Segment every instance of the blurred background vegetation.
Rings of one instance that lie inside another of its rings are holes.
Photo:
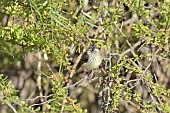
[[[170,111],[170,32],[170,0],[0,0],[0,7],[0,74],[0,113],[20,113],[24,112],[33,113],[37,112],[62,113],[115,113],[156,113],[169,113]],[[100,68],[95,70],[94,74],[90,79],[87,74],[83,73],[74,76],[68,79],[73,70],[74,65],[72,61],[86,48],[93,44],[102,50],[104,49],[103,55],[104,59]]]

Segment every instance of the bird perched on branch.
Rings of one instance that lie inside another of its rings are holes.
[[[87,51],[83,56],[84,59],[82,59],[86,61],[87,62],[83,62],[82,66],[81,64],[82,68],[90,70],[97,69],[100,65],[102,62],[102,56],[100,54],[100,50],[94,46],[90,46],[88,50]]]
[[[71,78],[76,74],[78,74],[84,71],[82,70],[85,69],[91,72],[89,75],[93,75],[93,70],[98,68],[102,62],[103,58],[100,53],[100,50],[94,46],[90,46],[88,49],[84,48],[83,52],[81,54],[77,55],[76,52],[76,48],[73,44],[71,51],[70,52],[70,56],[73,58],[71,63],[73,63],[74,64],[72,69],[69,75],[69,78]]]
[[[90,70],[97,69],[100,65],[101,64],[103,59],[100,53],[100,50],[94,46],[90,46],[87,50],[83,55],[77,67],[78,70],[81,66],[84,70],[85,69]]]

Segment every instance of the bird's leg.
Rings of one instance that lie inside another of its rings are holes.
[[[88,75],[88,77],[89,79],[93,77],[94,73],[94,70],[84,70],[84,74]]]
[[[88,74],[89,79],[93,77],[94,73],[93,69],[92,71],[91,69],[90,74]]]

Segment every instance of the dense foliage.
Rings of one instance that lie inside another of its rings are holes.
[[[82,113],[89,112],[93,113],[122,112],[122,113],[129,112],[131,113],[144,112],[148,113],[153,112],[162,112],[169,113],[170,111],[170,32],[170,0],[91,0],[5,0],[1,0],[0,3],[0,55],[0,72],[4,75],[0,75],[0,103],[0,112],[38,112],[65,113],[69,112],[78,113]],[[103,54],[104,59],[100,68],[95,71],[92,77],[82,74],[77,75],[73,74],[75,65],[71,62],[77,54],[81,54],[83,50],[92,44],[104,51]]]

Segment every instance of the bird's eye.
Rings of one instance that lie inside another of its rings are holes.
[[[92,49],[87,50],[90,52],[91,52],[94,50]]]
[[[92,51],[96,50],[94,49],[96,48],[92,48]]]

